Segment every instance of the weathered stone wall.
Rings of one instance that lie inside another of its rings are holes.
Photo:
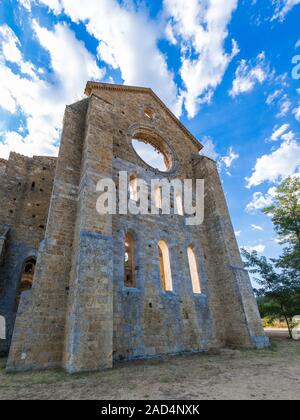
[[[215,325],[215,331],[221,345],[230,346],[249,346],[262,347],[268,345],[268,340],[265,336],[253,291],[248,273],[244,268],[228,210],[222,187],[215,162],[210,159],[200,156],[195,159],[195,177],[205,179],[205,219],[203,227],[205,231],[203,246],[205,250],[208,274],[211,279],[211,308]]]
[[[82,161],[80,179],[80,187],[78,193],[77,217],[74,232],[72,267],[70,278],[70,294],[68,302],[65,343],[64,365],[69,372],[74,372],[112,367],[113,299],[112,233],[112,215],[101,216],[96,213],[96,185],[99,180],[112,177],[113,143],[113,134],[116,128],[110,105],[92,96],[89,101],[89,105],[86,118],[86,125],[82,155]]]
[[[203,252],[199,240],[203,233],[201,227],[186,226],[185,217],[179,215],[117,216],[113,216],[114,276],[114,360],[120,360],[147,357],[161,354],[191,351],[203,351],[215,346],[214,335],[211,313],[209,306],[209,287]],[[136,289],[129,289],[124,286],[124,267],[125,235],[128,231],[133,236],[135,244]],[[162,239],[169,246],[173,287],[173,292],[162,291],[158,250],[158,243]],[[117,175],[120,170],[130,173],[136,173],[138,177],[145,180],[149,185],[154,174],[150,171],[117,158],[114,162],[114,177],[117,184]],[[187,251],[190,245],[194,246],[201,283],[202,295],[193,294]]]
[[[3,228],[0,234],[0,241],[3,247],[0,268],[0,314],[6,318],[6,332],[7,340],[0,342],[0,352],[7,353],[12,334],[17,310],[15,299],[20,280],[24,262],[27,258],[36,256],[39,243],[43,239],[45,232],[56,164],[56,158],[38,157],[29,158],[15,153],[11,153],[8,161],[0,160],[0,195],[1,199],[0,214],[0,224]]]
[[[6,169],[7,161],[7,160],[0,158],[0,176],[4,174]]]
[[[78,192],[82,154],[82,147],[83,135],[85,127],[86,101],[82,101],[66,109],[58,162],[56,170],[45,238],[39,248],[37,263],[31,296],[25,303],[21,298],[22,312],[17,316],[8,363],[8,370],[57,367],[62,365],[64,336],[65,332],[66,306],[69,289],[69,280],[72,256],[72,248],[77,208]]]
[[[32,291],[25,294],[21,301],[8,362],[8,370],[58,367],[63,365],[70,373],[112,367],[113,361],[188,351],[200,351],[223,345],[246,346],[266,344],[248,276],[243,268],[215,163],[208,159],[199,156],[200,145],[150,90],[89,83],[87,91],[90,98],[67,107],[45,238],[40,247]],[[173,179],[204,178],[206,182],[205,211],[205,224],[197,227],[186,227],[184,216],[123,216],[99,215],[96,211],[96,185],[99,180],[113,177],[117,183],[120,170],[134,174],[148,182],[153,177]],[[150,167],[137,156],[130,142],[137,133],[151,133],[157,142],[161,141],[168,146],[173,162],[172,170],[166,175]],[[135,266],[137,287],[132,289],[124,288],[124,238],[129,231],[135,239]],[[173,286],[173,292],[162,292],[159,268],[158,243],[162,238],[169,245]],[[186,248],[194,246],[201,283],[202,295],[193,294]],[[151,109],[152,118],[147,117],[144,109]]]

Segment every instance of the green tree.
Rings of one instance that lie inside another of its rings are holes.
[[[284,252],[280,259],[276,261],[277,266],[282,268],[300,271],[300,178],[296,177],[289,177],[280,184],[276,191],[273,204],[263,210],[264,214],[271,216],[275,229],[279,236],[280,243],[285,245]]]
[[[293,316],[300,313],[300,178],[296,177],[289,177],[281,183],[276,190],[273,204],[262,211],[267,215],[270,216],[280,240],[280,243],[284,245],[283,255],[280,258],[268,260],[264,257],[259,256],[257,252],[250,253],[245,250],[241,251],[246,259],[246,266],[252,274],[258,274],[256,281],[260,287],[256,292],[259,307],[262,317],[268,316],[272,318],[284,318],[287,324],[290,336],[291,338],[293,326],[292,321]]]
[[[255,290],[260,311],[262,317],[268,316],[272,318],[284,318],[288,328],[290,338],[292,338],[292,330],[294,326],[292,319],[295,315],[300,313],[300,287],[299,276],[296,270],[278,269],[276,260],[268,260],[263,256],[259,256],[256,251],[251,253],[242,249],[242,253],[246,260],[245,266],[248,268],[250,273],[258,275],[255,280],[261,288]]]

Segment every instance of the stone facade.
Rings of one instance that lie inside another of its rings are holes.
[[[202,147],[150,89],[93,83],[89,82],[86,89],[87,98],[66,108],[60,150],[54,175],[55,160],[47,158],[26,158],[12,154],[8,162],[0,162],[0,175],[3,179],[1,194],[8,199],[0,214],[0,223],[6,226],[6,236],[0,234],[0,249],[7,246],[2,252],[0,314],[8,317],[9,341],[15,317],[12,307],[13,298],[24,260],[37,254],[37,262],[32,289],[22,294],[14,329],[7,367],[8,371],[62,367],[72,373],[110,368],[116,360],[129,360],[183,352],[198,352],[225,346],[262,348],[267,345],[248,274],[243,267],[215,162],[198,154]],[[179,215],[99,215],[96,211],[97,192],[96,185],[100,179],[111,178],[118,184],[119,171],[125,171],[149,182],[153,178],[205,179],[205,220],[201,226],[186,226],[184,217]],[[135,152],[130,141],[138,135],[161,150],[172,164],[168,172],[164,173],[150,167]],[[173,291],[162,290],[158,244],[162,240],[169,246]],[[130,288],[124,285],[124,267],[125,237],[129,233],[133,237],[135,246],[134,259],[135,286]],[[33,181],[38,189],[43,167],[47,167],[48,179],[38,202],[43,204],[32,223],[32,205],[37,199],[30,187]],[[193,292],[187,252],[189,245],[194,249],[201,286],[201,294]],[[22,186],[19,196],[13,197],[20,181]],[[46,226],[45,236],[40,225]]]
[[[40,242],[44,238],[56,164],[56,158],[40,157],[28,158],[12,152],[8,161],[0,159],[0,196],[1,200],[0,213],[0,316],[4,316],[6,321],[6,340],[0,340],[0,354],[7,354],[12,334],[17,310],[16,299],[24,264],[28,258],[36,257]]]

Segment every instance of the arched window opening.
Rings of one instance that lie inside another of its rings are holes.
[[[168,144],[157,134],[147,129],[140,129],[134,133],[132,137],[131,144],[133,148],[137,154],[146,164],[152,168],[157,169],[163,172],[167,172],[171,170],[173,166],[173,155],[171,150]],[[149,114],[146,118],[151,118]]]
[[[156,185],[155,188],[155,205],[158,209],[162,209],[162,187],[160,185]]]
[[[130,199],[134,201],[138,201],[138,191],[137,182],[137,178],[135,175],[131,175],[130,178],[129,183],[129,187]]]
[[[21,294],[25,291],[30,290],[32,286],[35,269],[36,263],[36,259],[34,258],[30,258],[32,259],[29,259],[25,262],[23,270],[19,287],[16,296],[16,304],[18,308],[19,302],[20,304]]]
[[[162,289],[165,291],[173,291],[172,278],[170,262],[169,250],[167,245],[164,241],[160,240],[158,244],[158,249],[160,266],[160,270]]]
[[[129,233],[127,233],[125,237],[125,243],[124,264],[125,268],[124,279],[124,283],[125,287],[130,288],[135,288],[136,286],[135,275],[134,252],[134,240],[133,236]]]
[[[184,214],[183,208],[182,195],[181,193],[177,192],[176,195],[176,202],[177,214],[181,216],[185,215]]]
[[[200,282],[197,265],[196,256],[194,250],[192,246],[190,246],[187,251],[188,255],[189,264],[191,279],[192,280],[193,292],[196,294],[201,294],[201,289]]]

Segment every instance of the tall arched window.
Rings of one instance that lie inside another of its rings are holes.
[[[160,185],[156,185],[155,188],[155,205],[158,209],[162,209],[162,187]]]
[[[134,252],[134,240],[133,236],[129,233],[127,233],[125,237],[125,243],[124,264],[125,269],[124,272],[124,283],[125,287],[131,288],[135,288],[136,286],[135,273]]]
[[[176,204],[177,212],[178,215],[183,216],[184,214],[183,208],[182,195],[181,193],[177,192],[175,196],[176,200]]]
[[[32,286],[34,274],[35,270],[36,260],[35,258],[31,258],[27,260],[26,259],[23,270],[19,287],[16,296],[16,305],[18,308],[19,302],[20,304],[21,294],[25,291],[30,290]]]
[[[197,265],[196,256],[194,250],[192,246],[189,246],[187,251],[188,255],[189,264],[191,279],[192,280],[193,292],[196,294],[201,294],[201,289],[200,282]]]
[[[130,199],[134,201],[138,201],[138,193],[137,182],[137,178],[135,175],[131,175],[129,181],[129,187]]]
[[[166,291],[173,291],[172,278],[170,262],[169,250],[167,245],[165,241],[161,240],[158,244],[158,249],[160,265],[160,269],[161,279],[162,289]]]

